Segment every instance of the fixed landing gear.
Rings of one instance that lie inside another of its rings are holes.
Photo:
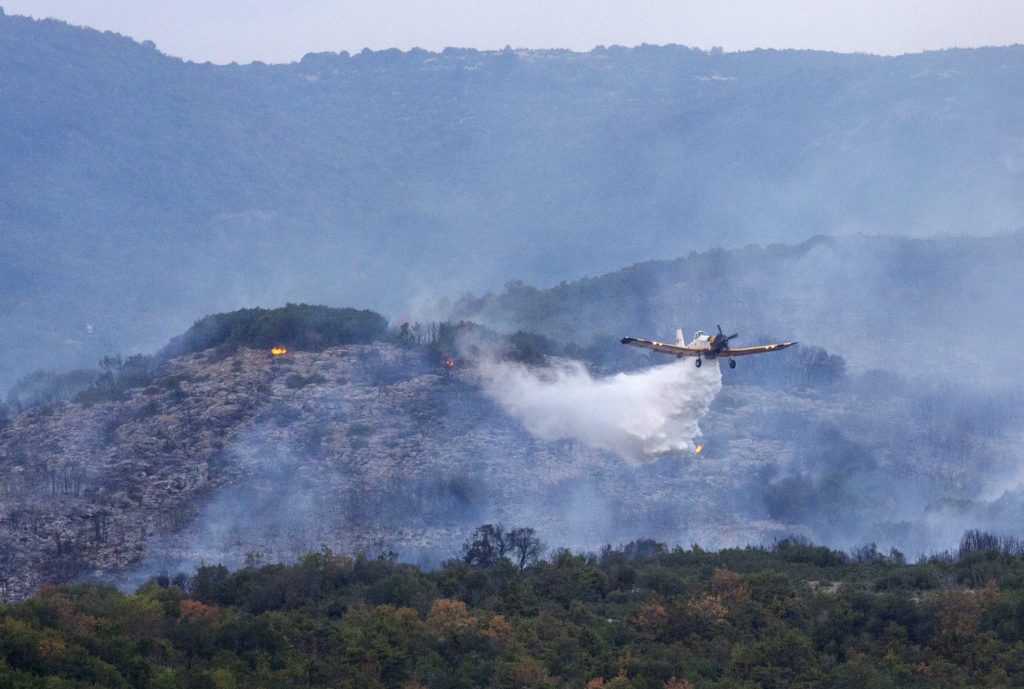
[[[696,367],[699,368],[702,366],[702,361],[700,357],[697,357],[695,364]]]
[[[729,367],[730,369],[734,369],[736,368],[736,364],[735,360],[730,359],[729,363]]]

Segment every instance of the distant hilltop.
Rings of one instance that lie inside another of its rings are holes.
[[[0,118],[0,207],[4,223],[4,261],[0,275],[1,379],[4,386],[32,368],[91,364],[108,351],[151,351],[201,313],[289,301],[365,305],[391,315],[433,298],[492,290],[512,279],[545,286],[643,261],[747,244],[798,243],[817,234],[986,235],[1019,229],[1024,212],[1024,126],[1017,105],[1024,90],[1024,47],[954,50],[890,58],[801,51],[708,52],[677,46],[597,49],[593,51],[378,51],[353,55],[315,54],[287,66],[189,64],[119,35],[6,15],[0,19],[0,83],[6,96]]]

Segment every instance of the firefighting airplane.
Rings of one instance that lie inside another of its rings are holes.
[[[739,334],[725,335],[718,324],[718,333],[710,336],[703,331],[698,331],[690,343],[686,345],[682,329],[676,329],[676,342],[672,344],[629,337],[623,337],[620,342],[672,355],[678,358],[687,357],[696,357],[695,367],[701,367],[703,359],[729,358],[730,369],[737,367],[733,357],[749,355],[780,350],[798,344],[795,341],[741,348],[729,348],[729,342]]]

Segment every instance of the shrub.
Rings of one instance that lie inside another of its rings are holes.
[[[312,384],[321,384],[327,381],[324,377],[316,374],[309,376],[303,376],[297,373],[292,373],[285,379],[285,384],[288,389],[301,389]]]

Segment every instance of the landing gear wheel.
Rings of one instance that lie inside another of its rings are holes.
[[[696,367],[699,368],[702,366],[702,360],[699,358],[697,358],[695,364]]]
[[[736,363],[734,360],[730,360],[729,363],[730,370],[731,369],[735,369],[736,367]]]

